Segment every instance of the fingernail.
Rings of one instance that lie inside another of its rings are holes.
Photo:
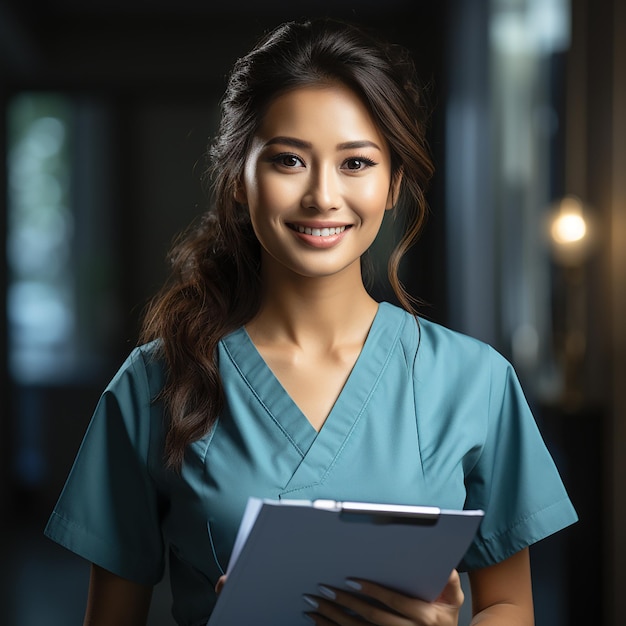
[[[321,594],[326,597],[330,599],[334,599],[336,598],[336,594],[333,590],[328,587],[323,585],[319,585],[318,588]]]
[[[345,581],[345,585],[350,588],[354,590],[359,591],[362,589],[362,585],[358,582],[354,580],[348,579]]]
[[[303,597],[304,601],[306,602],[312,607],[316,609],[319,605],[317,601],[311,596],[304,594]]]

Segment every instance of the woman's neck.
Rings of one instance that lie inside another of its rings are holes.
[[[354,271],[332,276],[310,278],[291,274],[264,280],[263,299],[259,313],[247,325],[247,330],[256,344],[287,343],[303,348],[330,349],[338,345],[363,342],[379,306],[364,287],[359,267],[358,275]]]

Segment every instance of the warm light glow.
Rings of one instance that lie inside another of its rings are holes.
[[[583,206],[581,201],[575,196],[570,195],[562,199],[552,220],[550,229],[550,233],[554,243],[559,246],[575,244],[582,241],[587,234],[587,224],[583,214]]]
[[[568,244],[580,241],[585,237],[587,231],[587,227],[583,216],[579,213],[571,213],[561,212],[552,223],[551,234],[556,244]]]
[[[549,238],[553,255],[556,262],[565,266],[580,266],[589,255],[596,244],[597,231],[594,226],[593,215],[578,197],[573,195],[563,197],[555,206],[547,217],[546,234]]]

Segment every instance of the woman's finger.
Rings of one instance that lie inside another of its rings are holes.
[[[453,570],[449,578],[447,583],[439,597],[435,601],[436,603],[445,604],[455,607],[460,608],[464,601],[464,594],[461,585],[460,577],[457,570]]]
[[[218,595],[219,595],[226,581],[226,575],[222,575],[218,580],[215,586],[215,590]]]
[[[306,595],[305,599],[317,613],[329,619],[334,623],[343,626],[361,626],[365,624],[379,626],[414,626],[414,623],[390,609],[377,603],[372,603],[369,599],[353,593],[332,587],[321,585],[319,589],[321,595],[317,596]]]
[[[318,625],[347,626],[366,626],[367,622],[355,614],[346,612],[349,606],[341,604],[341,597],[337,601],[326,598],[322,596],[306,594],[302,597],[308,606],[308,617],[314,620]],[[350,595],[345,593],[346,597]]]
[[[318,626],[337,626],[336,623],[329,620],[322,615],[311,612],[305,612],[303,615],[306,621],[316,624]]]
[[[346,584],[359,593],[372,598],[412,621],[418,620],[426,615],[439,610],[449,610],[457,613],[464,601],[464,595],[460,583],[460,578],[457,571],[453,570],[440,596],[432,603],[421,600],[392,590],[386,587],[361,579],[349,579]]]

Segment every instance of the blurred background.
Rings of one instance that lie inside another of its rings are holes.
[[[385,36],[411,49],[434,107],[429,138],[438,170],[429,194],[432,214],[423,238],[403,265],[403,278],[410,291],[424,301],[423,315],[491,343],[513,362],[581,518],[579,524],[532,549],[538,626],[593,625],[624,626],[622,602],[626,586],[626,229],[626,4],[621,0],[317,0],[312,2],[179,0],[0,0],[0,288],[0,622],[9,626],[82,624],[89,565],[43,538],[42,528],[60,491],[100,392],[136,342],[142,308],[166,276],[166,253],[174,236],[208,205],[201,183],[207,142],[214,130],[227,69],[266,29],[286,19],[329,14],[375,27]],[[171,625],[167,584],[158,586],[150,626]]]

